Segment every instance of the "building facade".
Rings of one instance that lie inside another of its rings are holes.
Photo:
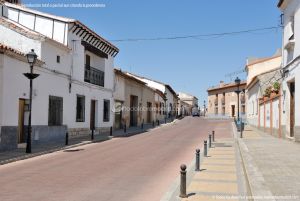
[[[280,121],[281,109],[280,102],[281,104],[281,97],[280,93],[281,83],[281,52],[277,52],[274,56],[268,58],[252,59],[248,59],[246,67],[247,77],[246,98],[247,96],[247,115],[246,115],[248,124],[249,124],[269,133],[279,137],[281,136],[281,125]]]
[[[238,108],[237,95],[235,91],[238,90],[238,86],[234,83],[227,83],[227,84],[222,81],[221,81],[219,85],[219,86],[212,87],[207,90],[208,94],[208,98],[207,111],[206,116],[211,117],[222,117],[233,118],[238,116]],[[239,102],[240,100],[239,109],[240,117],[244,116],[246,112],[246,102],[245,93],[241,92],[240,95]],[[239,90],[243,91],[246,87],[246,81],[242,81],[239,86]]]
[[[181,116],[187,116],[192,114],[192,108],[197,107],[198,109],[198,98],[192,95],[186,93],[180,92],[178,94],[179,100],[178,115]]]
[[[299,29],[300,25],[300,2],[297,0],[280,0],[277,6],[282,11],[283,21],[283,29],[282,52],[282,70],[283,74],[282,91],[282,120],[281,120],[283,136],[289,139],[296,141],[300,141],[300,105],[298,104],[300,100],[300,66],[300,45],[299,41],[300,37],[300,33]]]
[[[52,141],[63,141],[67,131],[73,136],[90,134],[91,129],[98,131],[107,130],[113,125],[114,117],[112,110],[114,103],[113,95],[114,81],[114,58],[119,51],[117,47],[107,41],[77,20],[55,16],[22,7],[18,5],[7,3],[0,3],[0,41],[1,45],[0,62],[0,127],[1,135],[0,146],[1,150],[16,148],[20,144],[24,143],[26,138],[26,128],[28,116],[29,81],[23,74],[29,72],[29,66],[24,56],[33,48],[40,61],[34,67],[34,72],[41,75],[33,81],[32,123],[33,127],[32,138],[32,143],[42,143]]]

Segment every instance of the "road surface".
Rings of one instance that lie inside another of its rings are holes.
[[[194,157],[196,148],[202,148],[204,139],[207,139],[208,133],[215,129],[217,138],[226,137],[231,136],[231,123],[228,121],[218,121],[206,120],[196,117],[187,117],[174,124],[155,129],[146,133],[129,137],[119,138],[99,143],[95,143],[75,148],[79,151],[69,152],[62,151],[22,161],[0,166],[0,200],[3,201],[155,201],[159,201],[179,174],[179,168],[182,163],[190,164]]]

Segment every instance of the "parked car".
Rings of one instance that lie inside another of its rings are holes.
[[[198,116],[199,117],[200,116],[200,112],[198,108],[197,107],[193,107],[195,108],[192,108],[192,115],[193,117]]]

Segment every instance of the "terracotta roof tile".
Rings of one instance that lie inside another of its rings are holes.
[[[8,46],[1,43],[0,44],[0,52],[2,52],[9,51],[22,56],[27,56],[25,54],[13,48]]]

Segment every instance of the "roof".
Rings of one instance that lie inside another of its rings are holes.
[[[8,55],[15,55],[20,56],[25,58],[26,56],[26,54],[11,47],[4,44],[0,43],[0,53],[4,53]],[[43,62],[41,60],[37,59],[37,65],[41,65]]]
[[[251,89],[254,85],[256,83],[259,81],[258,78],[259,76],[270,73],[276,71],[280,70],[281,68],[280,66],[279,68],[273,69],[268,71],[255,76],[252,78],[249,84],[247,84],[246,89]]]
[[[225,89],[237,86],[237,84],[235,83],[227,83],[220,87],[220,86],[208,88],[207,91],[207,92],[223,89]],[[246,86],[246,81],[241,81],[240,85],[241,87]]]
[[[120,69],[114,69],[115,74],[117,74],[125,78],[125,79],[129,79],[140,84],[145,85],[146,85],[146,83],[134,77],[129,75],[125,72],[124,72]]]
[[[276,58],[281,57],[281,55],[276,55],[276,56],[264,58],[260,58],[246,65],[246,67],[247,67],[260,63],[268,61]]]
[[[69,31],[71,31],[75,34],[79,36],[84,40],[85,40],[102,51],[107,54],[109,54],[114,57],[118,54],[119,50],[117,47],[100,36],[81,22],[79,20],[68,18],[58,16],[30,9],[23,6],[9,3],[5,2],[5,6],[25,12],[34,14],[36,16],[41,16],[49,19],[58,21],[72,25],[69,29]]]
[[[137,75],[132,73],[127,73],[130,74],[135,77],[137,77],[141,79],[144,79],[158,83],[165,86],[174,96],[178,97],[178,96],[174,89],[168,84],[162,83],[164,82],[157,81],[152,79]]]
[[[49,41],[53,43],[69,50],[71,49],[67,47],[67,46],[52,39],[48,37],[30,29],[15,22],[6,18],[0,18],[0,25],[4,25],[3,26],[12,30],[28,38],[35,40]]]

